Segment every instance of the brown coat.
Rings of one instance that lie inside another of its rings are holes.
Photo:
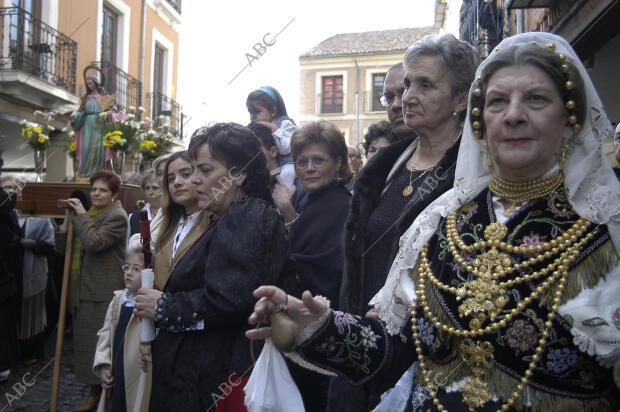
[[[156,246],[156,256],[154,260],[154,282],[162,291],[167,281],[175,266],[185,254],[206,230],[209,225],[210,220],[209,218],[211,214],[206,211],[203,211],[196,225],[190,231],[183,240],[179,246],[173,259],[171,259],[173,243],[173,239],[158,239],[158,243]],[[160,235],[162,229],[160,227]]]
[[[118,199],[101,211],[93,220],[88,214],[77,215],[72,218],[74,233],[80,240],[83,248],[83,254],[81,263],[80,286],[80,300],[85,300],[97,302],[108,302],[112,299],[114,290],[124,289],[121,267],[125,258],[125,247],[127,228],[127,215]],[[66,246],[66,233],[57,232],[55,237],[56,249],[59,253],[64,254]]]

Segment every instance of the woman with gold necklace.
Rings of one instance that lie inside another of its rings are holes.
[[[306,292],[301,302],[272,287],[259,287],[254,296],[267,298],[258,302],[249,322],[265,321],[268,314],[286,301],[288,314],[301,328],[293,354],[323,369],[343,375],[357,383],[401,373],[411,365],[392,392],[383,399],[378,410],[476,410],[490,411],[529,410],[618,410],[619,393],[613,382],[611,369],[620,357],[620,256],[620,186],[600,147],[600,140],[611,133],[611,126],[585,68],[565,39],[548,33],[525,33],[504,40],[481,65],[470,91],[468,115],[457,162],[454,188],[432,203],[417,219],[401,240],[401,247],[383,289],[372,299],[379,313],[379,321],[363,319],[329,309],[329,303]],[[265,328],[247,334],[258,338],[269,334]]]

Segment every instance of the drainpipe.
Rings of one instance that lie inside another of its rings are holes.
[[[356,71],[355,80],[355,123],[354,140],[354,144],[356,147],[359,142],[359,67],[357,61],[357,56],[354,56],[354,62]]]
[[[140,39],[139,62],[139,76],[141,85],[144,85],[144,73],[145,51],[146,13],[147,0],[142,0],[141,9],[141,26]],[[142,90],[140,90],[140,102],[142,102]]]
[[[516,34],[519,34],[524,32],[524,18],[523,9],[517,9],[516,12],[516,26],[517,24]]]

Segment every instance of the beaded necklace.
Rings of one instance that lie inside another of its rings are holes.
[[[517,206],[531,200],[545,196],[560,187],[563,182],[564,178],[562,170],[552,174],[552,175],[531,181],[523,182],[512,182],[501,178],[494,173],[492,179],[489,184],[489,190],[494,194],[505,200],[509,201],[512,205],[505,211],[505,215],[509,215],[515,210]]]
[[[553,286],[555,290],[545,326],[529,365],[514,392],[498,410],[505,411],[512,406],[532,375],[546,345],[554,318],[561,301],[571,263],[579,256],[581,249],[597,234],[598,228],[585,234],[591,223],[581,217],[562,235],[546,243],[529,247],[515,246],[501,240],[507,235],[507,229],[503,224],[495,222],[488,225],[484,231],[485,240],[467,246],[459,236],[456,227],[456,211],[447,216],[446,227],[449,251],[461,268],[472,275],[475,279],[458,288],[441,283],[433,274],[427,255],[428,243],[423,247],[420,255],[419,278],[411,313],[414,319],[418,308],[433,326],[454,336],[464,338],[460,346],[464,361],[472,371],[473,376],[460,390],[464,401],[472,410],[481,406],[492,398],[483,377],[485,369],[492,367],[493,347],[489,342],[482,340],[472,340],[506,326],[535,299],[539,300],[541,295]],[[443,323],[431,310],[426,295],[426,286],[430,284],[456,296],[457,301],[465,300],[459,307],[459,316],[464,317],[474,313],[467,329],[458,329],[448,323]],[[531,294],[527,296],[505,315],[499,316],[507,302],[508,287],[548,276]],[[414,322],[412,329],[414,344],[418,358],[422,381],[428,390],[435,405],[440,411],[445,411],[436,395],[436,389],[430,379],[417,328]],[[542,269],[519,277],[498,282],[501,278],[551,258],[555,259]],[[532,255],[529,259],[514,265],[507,254]],[[480,251],[470,265],[465,261],[461,253],[473,254]],[[488,319],[490,323],[483,327]]]

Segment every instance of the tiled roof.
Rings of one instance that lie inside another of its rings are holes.
[[[428,34],[436,33],[438,31],[433,27],[420,27],[418,28],[409,28],[389,30],[339,34],[330,37],[300,56],[300,59],[357,55],[382,54],[388,54],[398,52],[404,52],[412,43]]]

